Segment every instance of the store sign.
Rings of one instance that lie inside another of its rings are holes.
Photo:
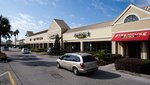
[[[75,33],[74,36],[76,38],[86,38],[90,36],[90,33],[88,32],[83,32],[79,33]]]
[[[54,35],[50,36],[50,39],[56,39],[56,36],[58,35]]]
[[[136,32],[129,32],[121,33],[117,33],[113,36],[112,41],[137,41],[148,40],[149,38],[150,31],[140,31]]]

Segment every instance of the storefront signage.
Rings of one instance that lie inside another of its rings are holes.
[[[56,39],[56,36],[58,35],[54,35],[50,36],[50,39]]]
[[[137,32],[130,32],[120,33],[116,33],[112,39],[114,41],[135,41],[148,40],[149,39],[149,35],[150,31],[139,31]]]
[[[86,38],[90,36],[90,33],[88,32],[83,32],[79,33],[75,33],[74,36],[76,38]]]

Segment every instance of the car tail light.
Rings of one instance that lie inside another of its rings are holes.
[[[82,69],[86,66],[84,65],[86,64],[82,63],[80,65]]]

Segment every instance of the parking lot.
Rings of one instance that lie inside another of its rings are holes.
[[[9,67],[9,71],[11,68],[12,74],[13,72],[13,77],[17,85],[121,85],[148,85],[150,84],[149,79],[144,78],[135,76],[133,76],[115,71],[116,70],[110,69],[113,67],[106,68],[108,67],[99,67],[99,70],[93,74],[81,74],[78,76],[75,75],[70,71],[63,69],[58,69],[56,66],[56,59],[60,56],[55,56],[36,54],[21,54],[20,51],[14,50],[16,51],[9,51],[5,52],[9,57],[10,61],[8,63],[4,63],[2,64],[7,64]]]

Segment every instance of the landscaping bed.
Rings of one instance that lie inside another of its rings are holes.
[[[122,58],[123,57],[119,54],[115,54],[107,53],[106,54],[104,50],[99,50],[101,51],[91,52],[89,53],[91,54],[97,59],[98,65],[102,66],[105,65],[113,63],[118,59]]]
[[[42,52],[46,52],[46,49],[42,48],[34,48],[36,49],[31,49],[32,52],[40,52],[38,53]]]
[[[150,75],[150,60],[139,59],[135,58],[122,58],[124,59],[119,59],[115,61],[115,66],[116,70],[123,70],[132,72],[146,74]]]
[[[0,61],[4,61],[7,60],[7,57],[5,53],[0,53]]]

